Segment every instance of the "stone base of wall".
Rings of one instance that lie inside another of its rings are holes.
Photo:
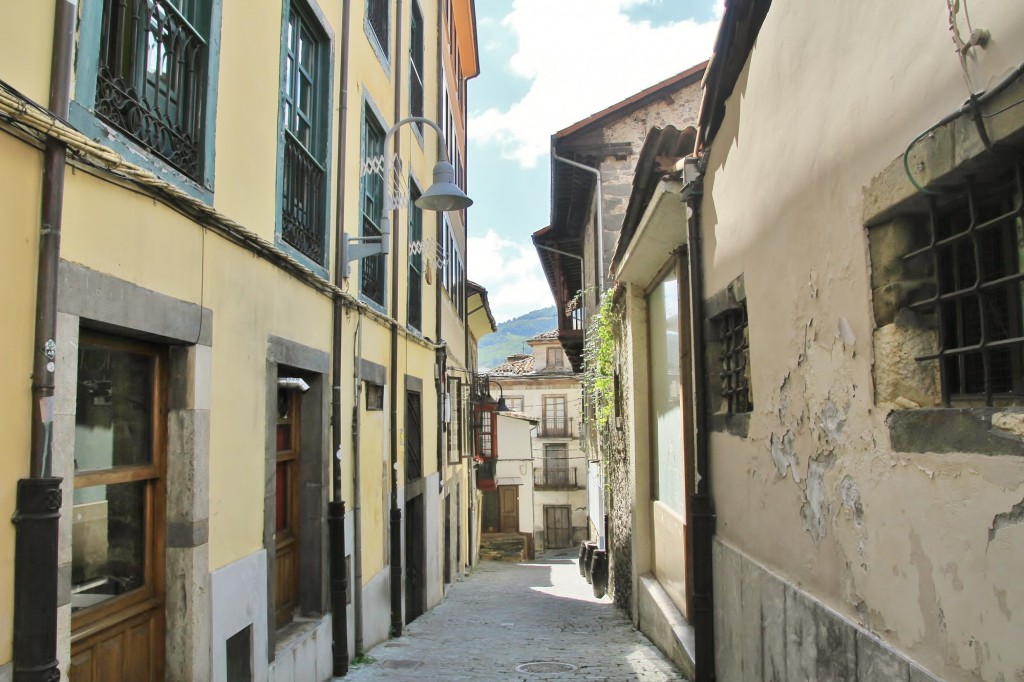
[[[332,626],[331,615],[316,619],[298,619],[278,632],[275,659],[269,666],[269,682],[325,682],[333,678],[332,637]]]
[[[694,629],[683,617],[671,599],[653,575],[647,574],[639,578],[637,587],[638,627],[660,650],[676,664],[688,679],[694,679]]]
[[[938,682],[936,678],[894,650],[884,642],[736,549],[716,537],[713,546],[715,654],[717,679],[733,682],[811,679],[821,682],[865,682],[879,680],[897,680],[909,682]]]
[[[390,566],[386,566],[363,585],[362,613],[363,621],[363,651],[368,651],[373,647],[389,638],[391,625],[390,616]]]

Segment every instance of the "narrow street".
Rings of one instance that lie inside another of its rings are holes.
[[[608,598],[594,599],[590,585],[579,575],[575,552],[566,551],[527,563],[481,562],[469,577],[454,584],[445,602],[410,624],[402,637],[383,643],[368,652],[369,661],[352,667],[347,682],[434,680],[466,682],[500,680],[603,680],[619,682],[638,680],[684,680],[676,669]]]

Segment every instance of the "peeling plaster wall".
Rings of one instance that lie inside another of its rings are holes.
[[[893,162],[918,133],[958,107],[968,94],[950,38],[945,3],[809,3],[775,0],[726,108],[726,116],[710,150],[703,205],[705,294],[712,296],[741,274],[746,285],[754,404],[747,439],[716,431],[710,439],[718,538],[738,550],[741,561],[757,561],[877,640],[943,680],[1024,680],[1024,587],[1019,578],[1024,561],[1024,456],[1020,410],[1006,410],[990,420],[1008,446],[1005,455],[964,452],[894,453],[887,419],[894,408],[928,404],[927,397],[901,396],[885,367],[907,367],[916,342],[897,327],[876,329],[862,189]],[[988,87],[1024,59],[1024,8],[1013,0],[992,0],[970,5],[973,26],[992,30],[992,42],[968,61],[976,88]],[[745,655],[749,643],[737,629],[746,618],[740,606],[719,599],[725,619],[715,634],[734,639],[740,662],[726,679],[773,679]],[[738,588],[735,575],[716,565],[716,598]],[[719,656],[719,667],[734,665]]]

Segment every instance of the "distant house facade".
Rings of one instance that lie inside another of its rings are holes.
[[[660,185],[662,176],[673,171],[674,161],[692,151],[706,65],[701,63],[553,135],[551,225],[534,233],[533,239],[560,312],[558,337],[574,369],[582,371],[584,349],[596,352],[599,339],[584,331],[601,309],[608,322],[609,386],[599,397],[590,385],[580,411],[586,424],[585,448],[592,462],[589,479],[591,521],[599,546],[609,553],[609,593],[641,629],[686,672],[693,671],[693,653],[683,646],[689,636],[673,623],[685,623],[692,607],[693,566],[685,549],[691,521],[684,467],[684,434],[680,429],[685,393],[681,369],[677,263],[680,255],[675,248],[653,241],[635,285],[615,283],[610,267],[636,232],[647,233],[649,225],[666,223],[677,229],[686,208],[677,195],[666,195]],[[647,215],[648,203],[667,213]],[[609,403],[603,413],[596,403]]]
[[[579,378],[575,377],[554,330],[536,336],[528,340],[532,353],[509,356],[508,361],[494,368],[489,374],[493,397],[501,396],[510,410],[526,414],[538,421],[530,458],[533,493],[532,498],[533,536],[537,551],[575,546],[589,537],[587,491],[587,460],[582,448],[581,431],[581,386]]]

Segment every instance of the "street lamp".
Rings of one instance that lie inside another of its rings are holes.
[[[497,412],[502,413],[511,412],[512,410],[508,407],[503,395],[503,389],[501,385],[497,381],[493,381],[494,385],[496,385],[499,389],[499,396],[495,410]],[[489,378],[489,384],[491,381]]]
[[[385,193],[380,235],[355,237],[347,234],[342,235],[342,254],[341,265],[344,277],[350,276],[350,261],[380,254],[385,256],[390,250],[391,213],[395,208],[389,187],[394,168],[394,156],[391,150],[390,140],[401,126],[411,123],[423,123],[433,128],[442,141],[446,142],[443,131],[437,123],[425,117],[408,117],[399,121],[388,130],[384,138],[385,161],[384,171]],[[455,183],[455,171],[447,156],[447,144],[442,144],[442,153],[445,157],[433,166],[433,184],[414,202],[419,208],[435,211],[454,211],[466,209],[474,203]]]

